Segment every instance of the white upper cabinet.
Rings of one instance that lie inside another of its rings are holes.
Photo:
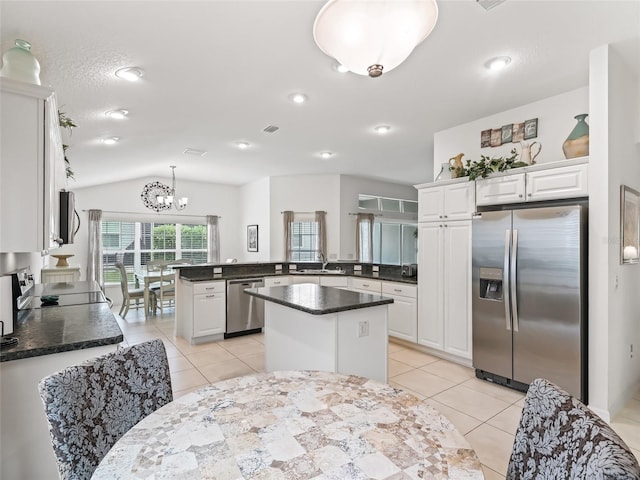
[[[460,220],[471,219],[472,215],[475,210],[475,187],[474,182],[464,181],[459,181],[455,183],[448,183],[444,185],[432,184],[425,184],[416,186],[419,190],[418,195],[419,203],[418,222],[425,222],[447,220]]]
[[[476,183],[476,199],[477,205],[492,205],[514,203],[525,201],[525,174],[521,173],[478,180]]]
[[[588,163],[579,163],[565,166],[549,165],[537,165],[533,167],[525,167],[521,173],[505,174],[476,181],[476,198],[478,206],[487,205],[495,205],[515,203],[585,197],[588,196]]]
[[[583,164],[556,168],[547,170],[534,171],[526,173],[527,201],[535,201],[568,198],[576,198],[588,196],[588,164]]]
[[[0,186],[0,252],[39,252],[58,246],[59,232],[59,191],[66,183],[64,172],[64,160],[55,95],[51,89],[3,78],[0,82],[1,90],[1,107]]]

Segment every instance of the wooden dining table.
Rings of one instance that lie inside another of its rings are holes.
[[[477,456],[461,433],[439,412],[414,396],[385,384],[357,376],[315,371],[280,371],[238,377],[212,384],[175,400],[145,418],[118,440],[94,472],[93,480],[151,478],[174,479],[196,478],[201,479],[415,479],[438,478],[483,479],[483,473]]]

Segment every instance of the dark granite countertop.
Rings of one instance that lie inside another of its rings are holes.
[[[370,273],[351,272],[341,273],[298,273],[292,272],[248,273],[236,274],[232,273],[228,274],[213,274],[209,271],[196,274],[181,274],[179,279],[191,282],[200,282],[218,280],[229,280],[247,278],[252,278],[295,275],[298,276],[327,276],[354,277],[396,282],[417,285],[417,277],[404,277],[399,274],[389,273],[380,273],[376,272]]]
[[[0,349],[0,362],[8,361],[100,346],[115,344],[122,342],[123,336],[113,313],[105,302],[91,304],[33,309],[21,311],[11,337],[16,337],[20,340],[17,345]]]
[[[311,314],[320,315],[382,305],[393,303],[393,299],[375,294],[367,294],[309,283],[284,286],[253,288],[244,290],[247,294]]]

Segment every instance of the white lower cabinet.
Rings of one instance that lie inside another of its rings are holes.
[[[418,324],[418,343],[460,358],[471,359],[472,352],[471,331],[471,220],[448,222],[431,222],[420,224],[418,236],[419,242]]]
[[[184,290],[184,305],[182,309],[182,318],[175,320],[181,323],[177,326],[183,337],[193,343],[210,340],[211,335],[221,339],[226,330],[226,283],[223,279],[219,281],[191,283],[187,281]]]
[[[363,293],[370,293],[381,294],[382,290],[382,282],[377,280],[373,280],[366,278],[349,277],[348,282],[348,289],[350,290],[357,291]]]
[[[319,276],[313,275],[299,274],[290,275],[290,284],[297,284],[308,283],[319,284],[320,280]]]
[[[267,287],[285,286],[291,284],[291,280],[289,276],[284,275],[280,276],[264,277],[264,286]]]
[[[348,289],[348,278],[345,276],[324,276],[319,278],[320,285],[344,289]]]
[[[395,282],[382,282],[382,296],[393,298],[395,302],[388,306],[388,335],[415,343],[417,343],[417,287],[413,285],[407,285]]]

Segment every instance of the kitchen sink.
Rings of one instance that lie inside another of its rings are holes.
[[[337,269],[332,270],[328,269],[301,269],[303,270],[291,271],[288,273],[293,274],[307,274],[311,275],[311,274],[315,275],[320,274],[345,274],[345,270]]]

